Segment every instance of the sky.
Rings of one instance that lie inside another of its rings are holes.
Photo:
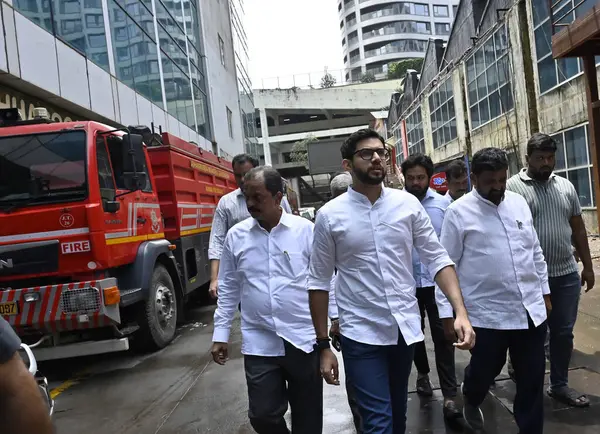
[[[343,65],[343,58],[337,6],[337,0],[245,0],[244,5],[246,15],[244,24],[248,38],[250,63],[250,75],[254,89],[260,87],[263,81],[266,88],[277,81],[274,80],[261,80],[277,77],[287,78],[280,80],[281,88],[292,87],[283,83],[290,82],[292,75],[299,74],[298,81],[306,81],[309,73],[318,78],[322,76],[325,66],[334,75],[334,70],[340,76]]]

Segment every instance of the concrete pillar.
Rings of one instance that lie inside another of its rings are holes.
[[[263,150],[265,162],[265,165],[270,166],[272,165],[270,145],[269,142],[268,121],[267,120],[266,109],[262,108],[260,110],[259,108],[261,126],[261,130],[263,141]]]
[[[292,190],[296,193],[297,199],[298,208],[302,207],[301,206],[300,189],[300,185],[298,177],[294,177],[296,178],[292,178],[289,180],[291,185]]]

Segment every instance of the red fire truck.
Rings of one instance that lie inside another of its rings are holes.
[[[42,117],[23,121],[16,109],[0,110],[0,314],[14,326],[25,343],[34,345],[37,360],[44,360],[127,350],[131,345],[144,350],[161,349],[174,338],[176,322],[182,319],[183,303],[191,292],[199,288],[209,280],[208,241],[212,218],[219,198],[236,187],[230,163],[168,133],[155,134],[148,128],[115,129],[96,122],[56,123]]]

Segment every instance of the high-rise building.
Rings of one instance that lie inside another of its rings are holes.
[[[0,70],[5,78],[0,93],[0,107],[20,107],[23,117],[28,117],[34,104],[47,106],[55,120],[96,120],[116,126],[154,123],[155,127],[196,143],[204,149],[214,150],[215,124],[227,124],[227,113],[225,109],[217,111],[211,105],[208,91],[206,51],[211,50],[212,40],[204,39],[201,25],[202,5],[195,0],[1,0],[3,36],[0,40]],[[238,146],[233,140],[223,147],[224,153],[233,154],[241,150],[241,137]],[[232,118],[236,118],[239,108],[231,106]],[[235,84],[235,69],[230,72]],[[230,36],[224,43],[232,44]]]
[[[244,6],[244,0],[230,0],[231,20],[238,86],[240,110],[244,136],[244,142],[245,152],[258,158],[262,153],[262,146],[258,144],[257,135],[257,129],[255,121],[255,111],[254,100],[249,72],[249,66],[248,43],[244,25],[244,19],[245,15]]]
[[[338,0],[339,24],[341,33],[346,75],[346,81],[359,81],[366,73],[378,79],[387,77],[389,63],[403,59],[424,57],[428,38],[448,39],[459,0],[430,0],[414,2],[404,2],[385,0]]]

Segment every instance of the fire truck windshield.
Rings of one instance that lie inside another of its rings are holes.
[[[43,203],[52,203],[76,200],[80,200],[86,197],[87,192],[86,171],[86,136],[84,131],[62,131],[49,133],[0,137],[0,210],[7,211],[21,207]]]

